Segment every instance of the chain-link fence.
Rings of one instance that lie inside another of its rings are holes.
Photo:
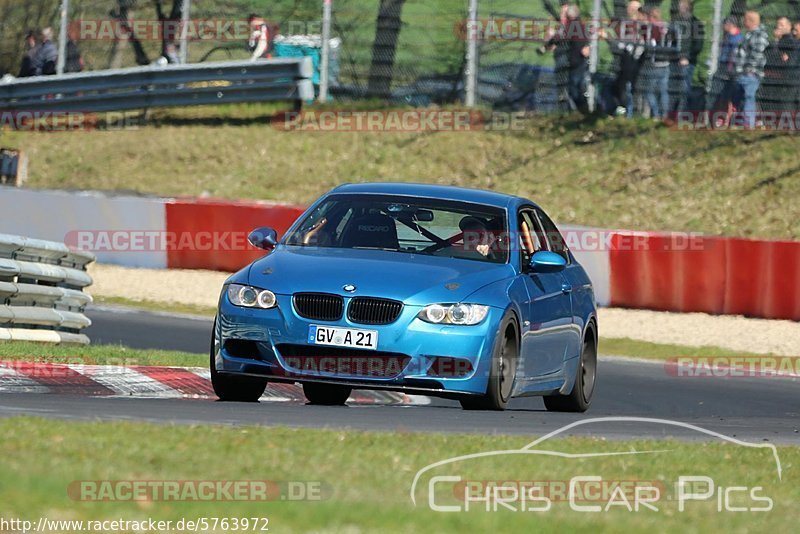
[[[476,20],[468,18],[469,0],[332,0],[330,93],[334,99],[378,99],[421,106],[465,101],[471,84],[465,83],[470,40],[477,40],[476,103],[495,108],[538,111],[593,110],[613,114],[662,116],[682,110],[746,108],[754,90],[760,110],[797,110],[800,79],[800,0],[748,2],[741,0],[697,0],[693,7],[685,0],[646,0],[642,3],[619,0],[530,0],[479,0]],[[27,32],[52,26],[56,42],[61,25],[60,6],[68,3],[64,70],[116,68],[160,62],[196,62],[303,54],[312,55],[320,65],[323,0],[0,0],[0,69],[16,76],[33,41],[26,41]],[[746,20],[747,8],[761,13],[761,29]],[[268,45],[258,48],[261,37]]]

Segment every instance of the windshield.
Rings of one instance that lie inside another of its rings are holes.
[[[380,195],[333,195],[324,201],[283,241],[289,246],[384,250],[403,253],[428,255],[497,263],[508,262],[507,230],[506,211],[500,208],[477,204],[411,197]]]

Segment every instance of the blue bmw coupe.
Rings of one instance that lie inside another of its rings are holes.
[[[382,389],[457,399],[465,409],[503,410],[512,397],[543,396],[548,410],[582,412],[591,405],[596,380],[598,331],[595,299],[591,281],[566,245],[556,226],[543,210],[530,200],[498,193],[452,187],[396,183],[343,185],[323,196],[304,213],[279,242],[275,230],[263,227],[250,234],[250,243],[270,253],[228,278],[222,290],[212,338],[210,364],[213,387],[220,400],[257,401],[269,382],[301,383],[310,404],[344,405],[353,389]]]

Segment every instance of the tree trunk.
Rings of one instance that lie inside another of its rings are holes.
[[[137,64],[142,66],[150,64],[150,60],[141,42],[135,34],[129,23],[129,8],[136,3],[129,0],[118,0],[118,12],[112,14],[120,21],[121,27],[125,30],[128,35],[128,39],[134,50]]]
[[[406,0],[381,0],[376,25],[376,34],[372,49],[372,59],[369,73],[367,94],[371,97],[385,99],[390,96],[393,75],[397,44],[402,24],[402,9]]]

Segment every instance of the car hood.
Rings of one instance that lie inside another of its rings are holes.
[[[460,302],[474,292],[487,285],[514,276],[511,265],[384,251],[323,248],[311,248],[279,246],[275,251],[252,264],[248,274],[248,282],[254,286],[270,290],[278,294],[289,295],[299,292],[320,292],[351,296],[370,296],[397,300],[413,305],[425,305],[438,302]],[[355,292],[347,293],[342,289],[346,285],[356,286]]]

